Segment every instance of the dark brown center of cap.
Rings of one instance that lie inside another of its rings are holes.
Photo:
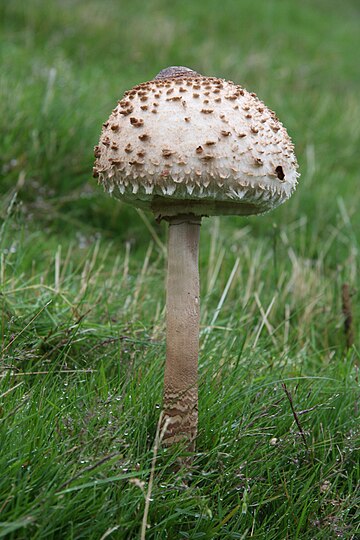
[[[172,78],[183,77],[181,78],[188,77],[198,77],[199,73],[186,67],[182,66],[171,66],[169,67],[164,69],[159,72],[155,79],[161,79]]]

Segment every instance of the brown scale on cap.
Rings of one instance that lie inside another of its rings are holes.
[[[130,117],[130,121],[131,125],[132,125],[137,128],[142,127],[144,123],[143,119],[139,119],[134,117]]]
[[[171,101],[175,102],[178,101],[182,101],[183,98],[180,96],[173,96],[175,97],[167,98],[166,97],[166,101]]]
[[[132,105],[130,101],[126,100],[121,100],[117,102],[120,107],[127,109],[125,108],[132,107]]]
[[[166,148],[162,150],[162,154],[164,158],[168,158],[175,153],[175,152],[169,149],[166,149]]]
[[[144,161],[141,161],[133,159],[134,160],[129,160],[129,165],[137,167],[135,166],[142,166],[144,165]]]
[[[123,163],[124,162],[120,159],[114,158],[109,158],[109,162],[113,165],[122,165]]]
[[[133,107],[129,107],[128,109],[124,109],[120,111],[120,114],[124,116],[127,116],[132,113],[134,109]]]
[[[264,165],[263,164],[263,162],[261,158],[257,157],[254,158],[255,165],[260,166]]]
[[[129,143],[128,143],[124,150],[125,150],[126,153],[129,153],[133,152],[133,148],[131,144]]]
[[[144,133],[145,134],[142,134],[138,136],[139,140],[144,141],[146,141],[150,139],[150,136],[148,134]]]
[[[214,110],[212,109],[201,109],[201,111],[200,112],[204,114],[210,114],[214,112]]]
[[[280,127],[276,125],[272,124],[270,126],[272,130],[276,133],[280,130]]]

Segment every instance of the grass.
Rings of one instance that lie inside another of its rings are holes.
[[[13,0],[0,6],[1,35],[0,110],[1,133],[0,272],[1,329],[0,410],[0,537],[12,539],[140,539],[147,490],[157,451],[145,538],[305,540],[360,537],[358,378],[359,352],[359,266],[360,194],[358,187],[360,118],[359,94],[360,74],[357,60],[359,11],[356,0],[310,2],[229,0],[203,3],[157,0],[149,2]],[[91,178],[92,148],[98,138],[101,125],[124,90],[155,75],[163,66],[180,64],[235,80],[260,96],[279,115],[294,139],[302,175],[297,193],[281,208],[263,217],[203,220],[200,259],[202,298],[199,434],[193,466],[188,470],[173,471],[180,448],[168,451],[155,444],[161,409],[164,354],[164,294],[166,227],[104,195]],[[354,345],[347,350],[340,292],[344,282],[350,285],[355,333]]]

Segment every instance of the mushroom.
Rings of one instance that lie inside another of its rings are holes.
[[[153,80],[137,85],[126,93],[103,126],[100,142],[95,151],[94,175],[109,193],[132,205],[152,212],[158,220],[165,220],[169,223],[166,313],[166,357],[164,387],[164,420],[167,426],[162,444],[169,445],[184,440],[189,450],[194,450],[198,416],[198,389],[197,380],[200,318],[198,252],[201,219],[205,216],[222,215],[248,215],[264,213],[278,206],[290,197],[297,185],[297,162],[289,136],[275,114],[253,94],[230,81],[214,77],[206,77],[186,67],[170,67],[160,72]]]

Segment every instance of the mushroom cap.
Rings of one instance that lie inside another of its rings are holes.
[[[161,71],[155,79],[138,85],[126,92],[104,124],[99,144],[95,149],[94,175],[109,193],[137,207],[150,210],[161,217],[192,213],[196,215],[246,215],[262,213],[271,210],[288,199],[296,188],[298,166],[291,140],[277,116],[260,101],[255,94],[232,82],[213,77],[205,77],[188,68],[171,67]]]

